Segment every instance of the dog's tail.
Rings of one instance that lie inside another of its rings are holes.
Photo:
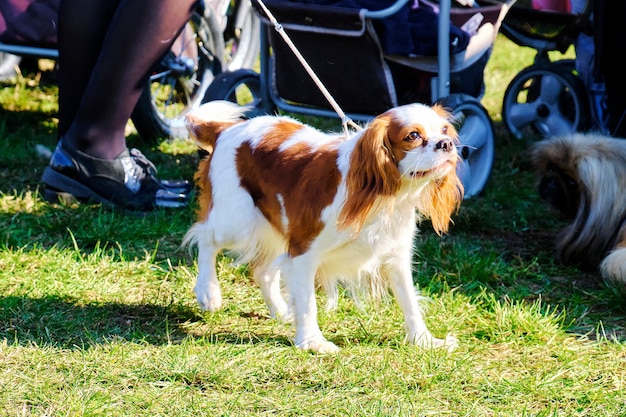
[[[223,100],[215,100],[207,102],[191,112],[186,117],[186,126],[191,135],[196,141],[199,147],[211,153],[215,146],[217,139],[222,132],[233,125],[245,120],[245,113],[250,110],[250,107],[243,107],[231,102]]]

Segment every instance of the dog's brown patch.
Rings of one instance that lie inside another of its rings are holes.
[[[207,219],[209,211],[211,210],[213,202],[212,197],[212,187],[209,175],[211,153],[200,161],[198,168],[194,176],[194,178],[199,190],[199,195],[198,200],[199,204],[199,208],[197,212],[197,217],[200,221],[204,221]]]
[[[276,123],[256,146],[247,141],[238,149],[236,157],[238,173],[241,179],[241,186],[249,192],[253,199],[255,205],[274,228],[286,237],[288,244],[288,251],[291,256],[296,256],[305,252],[324,226],[321,217],[322,210],[333,202],[341,177],[336,164],[337,150],[329,147],[314,149],[303,142],[280,149],[281,145],[304,127],[299,123],[288,121],[281,121]]]

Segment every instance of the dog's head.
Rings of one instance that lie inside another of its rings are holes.
[[[410,104],[392,109],[377,117],[368,125],[359,140],[352,155],[347,180],[349,197],[343,212],[343,219],[360,226],[369,210],[381,196],[394,197],[402,188],[414,197],[418,211],[430,219],[435,230],[439,233],[447,231],[451,216],[462,199],[463,187],[456,173],[456,166],[459,160],[457,151],[458,135],[452,123],[450,114],[438,105],[431,107],[419,104]]]
[[[574,218],[578,210],[581,190],[579,186],[580,180],[577,160],[578,154],[572,151],[567,141],[557,140],[536,143],[532,150],[532,159],[538,179],[538,189],[540,197],[560,213],[567,218]]]

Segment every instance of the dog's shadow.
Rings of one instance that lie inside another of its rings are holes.
[[[202,324],[202,319],[194,310],[178,305],[165,306],[145,304],[102,303],[82,304],[69,298],[54,296],[35,298],[24,296],[0,296],[0,339],[6,340],[8,344],[23,346],[46,346],[58,349],[82,349],[90,346],[106,344],[118,340],[136,343],[147,343],[155,346],[178,343],[188,338],[202,338],[213,344],[231,344],[270,343],[276,345],[292,346],[291,341],[284,337],[267,334],[256,334],[251,339],[249,334],[222,331],[212,332],[208,335],[189,330],[196,324]]]

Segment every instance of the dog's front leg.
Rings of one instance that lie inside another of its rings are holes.
[[[336,353],[340,349],[334,344],[326,340],[322,334],[317,321],[317,308],[315,296],[315,277],[317,265],[314,265],[306,255],[302,255],[292,259],[284,260],[281,269],[284,275],[288,288],[294,317],[295,331],[295,343],[296,347],[318,353]]]
[[[410,260],[403,260],[395,259],[385,266],[385,271],[389,277],[394,295],[404,315],[406,335],[408,342],[424,348],[435,348],[444,347],[450,351],[457,347],[458,343],[454,336],[449,335],[444,339],[439,339],[434,337],[427,328],[419,302],[416,288],[413,283],[410,265]]]

